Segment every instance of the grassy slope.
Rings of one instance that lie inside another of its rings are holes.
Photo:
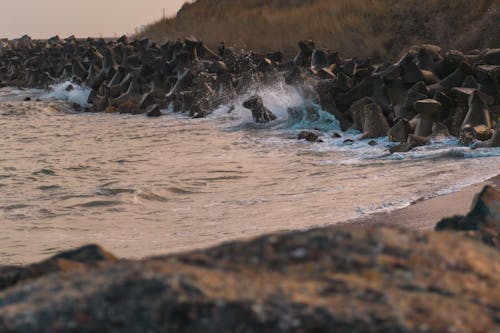
[[[302,39],[314,39],[323,47],[349,55],[381,57],[395,56],[404,49],[416,43],[436,43],[445,48],[469,49],[484,47],[500,47],[500,0],[322,0],[199,0],[191,4],[186,4],[175,17],[157,22],[149,26],[142,35],[160,41],[185,37],[192,34],[213,46],[224,40],[226,44],[252,49],[258,52],[281,50],[288,54],[295,53],[297,40]]]

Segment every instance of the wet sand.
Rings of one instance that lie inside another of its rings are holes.
[[[473,199],[481,190],[485,185],[491,185],[500,189],[500,174],[487,181],[470,186],[465,188],[461,191],[417,202],[403,209],[373,215],[339,224],[342,226],[349,225],[356,228],[378,225],[398,227],[402,227],[412,230],[431,230],[441,219],[457,215],[465,215],[470,211]]]

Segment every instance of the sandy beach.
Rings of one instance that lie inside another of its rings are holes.
[[[429,230],[433,229],[437,222],[444,218],[456,215],[464,215],[469,212],[474,198],[481,190],[485,185],[491,185],[496,188],[500,188],[500,175],[486,181],[467,187],[460,191],[446,195],[435,197],[430,199],[417,202],[403,209],[373,215],[349,221],[339,224],[339,226],[351,226],[356,228],[360,228],[377,225],[382,226],[402,227],[412,230]]]

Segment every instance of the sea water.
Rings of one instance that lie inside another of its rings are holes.
[[[133,258],[181,251],[271,232],[329,225],[379,212],[405,207],[413,201],[455,191],[487,179],[500,173],[500,148],[472,150],[461,146],[456,140],[444,138],[407,153],[390,155],[387,148],[394,144],[384,138],[376,139],[376,146],[369,145],[369,140],[357,141],[358,132],[342,133],[335,118],[303,98],[299,91],[279,82],[272,85],[250,89],[246,95],[220,107],[206,119],[193,119],[164,110],[164,117],[149,119],[144,116],[75,112],[69,107],[73,103],[84,105],[89,92],[88,88],[75,86],[72,91],[66,91],[67,83],[55,86],[49,91],[2,88],[0,92],[0,265],[32,262],[66,249],[89,243],[98,243],[119,256]],[[278,120],[266,125],[253,123],[250,111],[240,107],[245,97],[259,93]],[[324,130],[323,143],[308,143],[295,139],[302,129]],[[311,118],[306,113],[290,118],[287,110],[291,107],[316,109],[316,116]],[[356,140],[353,145],[344,145],[346,138]],[[332,138],[333,133],[341,134],[342,138]],[[33,100],[23,101],[28,95]]]

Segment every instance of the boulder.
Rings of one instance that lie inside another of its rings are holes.
[[[262,99],[259,95],[254,95],[243,103],[243,106],[251,111],[255,122],[260,123],[267,123],[276,120],[277,118],[269,109],[265,107]]]
[[[412,231],[379,227],[356,228],[332,227],[267,235],[254,239],[228,243],[213,248],[140,260],[113,262],[95,269],[50,274],[0,292],[0,332],[19,333],[86,332],[90,333],[169,332],[211,333],[220,332],[336,332],[341,333],[364,332],[445,332],[464,332],[475,333],[494,332],[498,325],[498,302],[500,290],[500,257],[498,251],[458,232]]]
[[[427,137],[421,137],[411,134],[410,134],[406,143],[390,148],[389,150],[391,154],[398,153],[407,152],[413,149],[414,148],[427,145],[429,142],[429,138]]]
[[[371,99],[369,97],[365,97],[353,103],[349,109],[348,113],[353,120],[352,130],[353,129],[359,131],[363,131],[364,121],[364,107],[369,104],[372,103]]]
[[[152,105],[147,108],[146,115],[148,117],[160,117],[162,114],[160,108],[158,104],[153,104],[155,105]]]
[[[456,88],[452,88],[451,95],[454,99],[456,105],[449,117],[450,118],[448,123],[450,127],[451,134],[458,137],[460,134],[464,120],[469,108],[469,101],[470,97],[475,90],[476,89],[470,88]]]
[[[133,115],[144,113],[140,108],[138,103],[132,101],[128,101],[118,105],[117,108],[118,112],[122,114],[135,114]]]
[[[412,131],[411,125],[410,125],[409,121],[403,118],[398,121],[387,133],[388,139],[395,142],[406,143],[409,135]]]
[[[469,108],[465,118],[462,124],[462,129],[469,126],[474,127],[480,125],[485,125],[489,130],[492,127],[490,115],[490,111],[480,92],[475,89],[470,96],[469,101]]]
[[[490,128],[485,125],[478,125],[473,127],[474,135],[476,139],[482,141],[486,141],[492,138],[493,132]]]
[[[475,76],[469,75],[465,80],[462,86],[464,88],[478,89],[479,87],[478,83],[477,82],[474,77]]]
[[[439,122],[435,122],[433,125],[432,132],[430,136],[428,137],[432,140],[447,138],[451,136],[451,135],[448,128],[445,124]]]
[[[474,70],[471,66],[464,62],[459,65],[457,69],[439,82],[429,87],[432,94],[440,91],[453,89],[451,88],[455,87],[461,87],[467,77],[474,74]]]
[[[485,52],[485,54],[483,54],[482,59],[485,62],[490,65],[500,65],[500,48],[495,48],[497,49],[491,49]]]
[[[295,66],[299,66],[304,67],[309,66],[311,63],[311,59],[313,52],[315,48],[315,44],[313,41],[309,40],[303,40],[298,43],[300,51],[299,52],[296,56],[293,61],[295,65]]]
[[[317,133],[310,131],[301,131],[298,135],[298,140],[304,140],[310,142],[324,142],[320,139],[320,135]]]
[[[381,137],[385,136],[390,128],[390,126],[383,112],[381,107],[377,104],[372,102],[364,106],[363,111],[364,118],[363,127],[363,134],[361,139],[365,139]]]
[[[417,61],[417,66],[422,70],[426,70],[431,71],[436,63],[441,60],[441,49],[439,46],[427,44],[428,45],[423,45],[418,48]]]
[[[491,186],[485,186],[481,192],[476,196],[472,204],[471,211],[465,216],[456,216],[452,218],[448,218],[441,221],[436,225],[435,229],[438,231],[449,230],[472,231],[479,231],[484,241],[489,244],[500,248],[500,192]]]
[[[60,272],[79,271],[83,272],[87,269],[94,268],[106,263],[117,262],[117,258],[97,245],[89,245],[73,250],[60,253],[47,260],[34,264],[22,267],[14,266],[0,267],[0,290],[8,288],[25,281],[33,280],[47,275]]]
[[[426,99],[415,102],[414,107],[416,111],[420,116],[415,131],[415,136],[425,137],[429,136],[432,132],[434,122],[439,121],[440,115],[441,103],[433,99]]]
[[[491,143],[491,147],[500,147],[500,118],[498,118],[496,124],[496,129],[493,135]]]
[[[343,145],[352,145],[356,142],[355,141],[351,139],[347,139],[343,141]]]

